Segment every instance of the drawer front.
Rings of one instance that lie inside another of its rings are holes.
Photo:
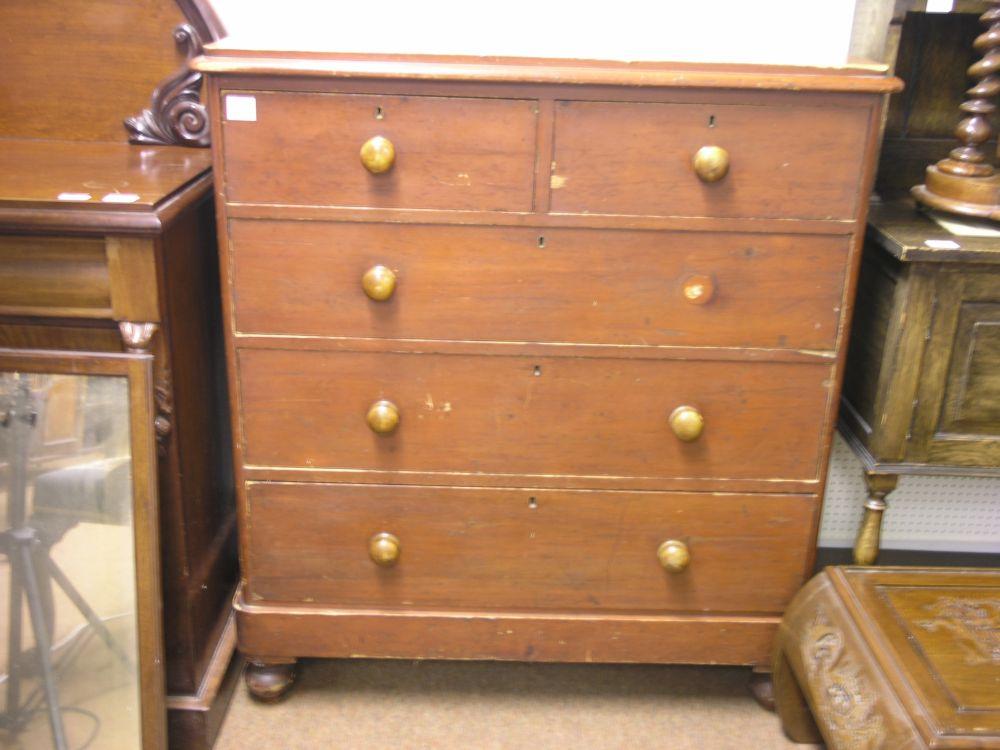
[[[300,351],[245,349],[239,352],[246,462],[250,465],[542,475],[815,480],[831,370],[826,364],[630,360],[611,358],[539,357]],[[667,418],[683,404],[696,408],[704,417],[703,435],[691,443],[677,439]],[[387,399],[397,407],[400,419],[396,431],[379,435],[367,426],[366,416],[373,403]]]
[[[530,211],[533,199],[537,106],[533,100],[521,100],[262,92],[250,94],[238,92],[239,96],[254,95],[256,102],[255,121],[224,120],[223,143],[228,201],[287,204],[513,211]],[[395,159],[390,170],[373,175],[360,161],[361,146],[377,135],[388,139],[394,147]],[[223,94],[224,117],[230,95]]]
[[[0,236],[0,312],[10,315],[24,315],[107,318],[111,316],[111,285],[104,239],[21,236]]]
[[[857,208],[869,112],[868,108],[589,102],[565,101],[557,103],[552,188],[552,211],[562,213],[628,214],[763,218],[852,219]],[[704,146],[723,147],[729,155],[729,172],[717,182],[703,183],[692,166],[694,155]]]
[[[253,483],[249,485],[248,585],[251,598],[287,602],[317,602],[344,606],[464,609],[503,609],[780,612],[801,584],[809,551],[808,539],[817,504],[812,496],[602,492]],[[659,564],[657,549],[668,539],[684,543],[691,558],[683,572],[669,573]],[[376,565],[369,555],[370,538],[385,531],[397,538],[399,557],[391,567]]]
[[[230,225],[234,259],[236,325],[243,332],[388,338],[570,342],[645,345],[734,346],[834,349],[848,247],[846,237],[614,231],[233,220]],[[381,264],[395,276],[391,297],[377,301],[367,297],[361,281],[368,270]]]

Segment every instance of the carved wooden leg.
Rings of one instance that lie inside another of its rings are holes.
[[[294,683],[296,676],[296,659],[274,659],[247,657],[247,664],[244,674],[244,678],[250,693],[256,700],[266,703],[274,703],[282,699]]]
[[[759,666],[755,666],[749,680],[748,685],[749,689],[755,700],[763,709],[770,711],[775,711],[775,705],[772,675],[770,672]]]
[[[868,498],[864,506],[864,515],[855,543],[853,553],[854,563],[858,565],[871,565],[876,562],[879,551],[882,517],[887,505],[885,497],[897,487],[899,476],[894,474],[888,474],[866,471],[864,476],[868,491]]]
[[[773,693],[776,710],[781,720],[783,731],[790,740],[799,743],[819,743],[823,741],[807,703],[784,652],[779,645],[774,661],[772,678],[773,682]]]

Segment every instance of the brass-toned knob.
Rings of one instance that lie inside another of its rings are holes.
[[[728,172],[730,163],[729,153],[723,148],[716,146],[704,146],[695,153],[692,162],[695,172],[702,181],[709,183],[716,182],[724,178]]]
[[[677,438],[685,442],[691,442],[697,439],[702,433],[704,426],[704,419],[701,413],[692,406],[683,405],[676,408],[670,415],[668,420],[671,428]]]
[[[714,281],[711,276],[699,274],[695,274],[686,278],[682,285],[682,294],[685,301],[697,305],[703,305],[709,302],[713,298],[715,289],[714,285]]]
[[[382,567],[392,567],[397,563],[400,555],[400,540],[394,535],[387,532],[380,532],[371,537],[369,541],[369,555],[373,562]]]
[[[386,400],[380,400],[371,405],[367,413],[366,419],[369,426],[375,433],[382,434],[388,434],[393,432],[398,426],[400,419],[399,411],[396,405],[390,401]]]
[[[394,272],[388,267],[381,265],[376,265],[366,271],[362,278],[362,287],[366,295],[374,301],[385,301],[393,295],[396,285],[396,277]]]
[[[667,571],[673,573],[679,573],[685,570],[689,566],[691,559],[691,555],[688,547],[684,542],[672,539],[662,542],[657,550],[657,557],[662,567]]]
[[[383,136],[375,136],[364,143],[361,148],[360,153],[361,162],[367,170],[373,174],[381,174],[392,168],[395,158],[395,150],[391,141]]]

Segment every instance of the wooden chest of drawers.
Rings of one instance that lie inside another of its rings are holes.
[[[258,698],[278,697],[289,684],[296,656],[348,656],[766,664],[781,611],[810,571],[883,94],[899,84],[873,71],[408,58],[264,53],[217,45],[195,64],[207,74],[214,119],[226,319],[241,502],[243,585],[237,600],[240,646],[254,664],[247,681]]]

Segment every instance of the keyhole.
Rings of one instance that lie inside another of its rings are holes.
[[[537,377],[540,377],[542,373],[542,369],[539,365],[535,365],[533,368],[533,375]]]
[[[709,128],[714,128],[715,126],[715,121],[716,119],[714,114],[709,116],[708,125]]]
[[[381,106],[377,106],[375,109],[375,113],[374,115],[376,120],[384,120],[384,114],[383,110]]]
[[[537,246],[540,248],[544,248],[546,245],[546,240],[544,236],[539,236],[537,240]]]
[[[529,497],[528,504],[529,509],[533,509],[531,510],[537,509],[538,505],[537,501],[535,497]]]

